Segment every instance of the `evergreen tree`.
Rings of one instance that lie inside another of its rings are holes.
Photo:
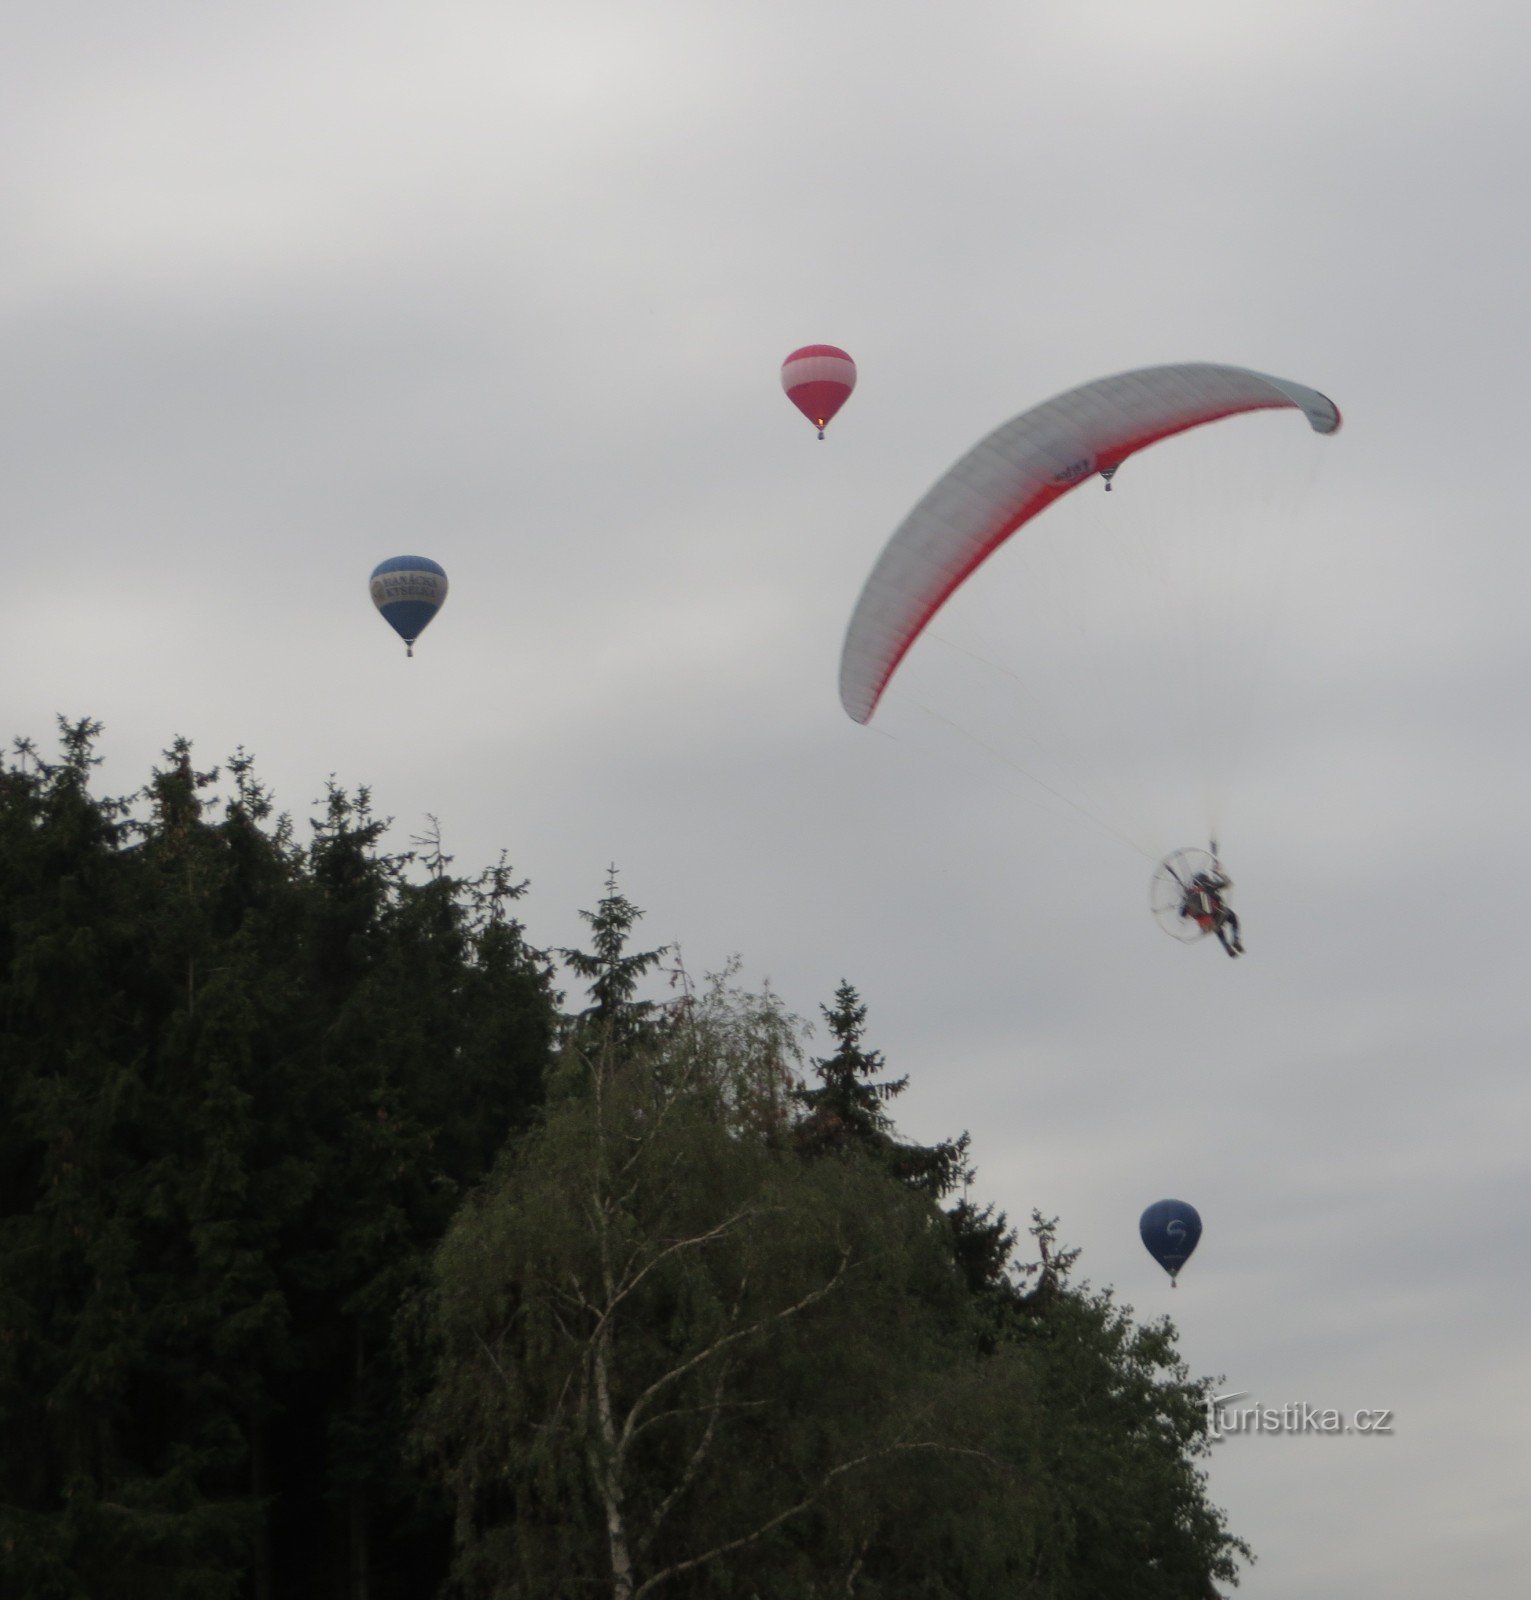
[[[579,1017],[585,1037],[594,1040],[606,1055],[617,1059],[652,1038],[661,1019],[656,1001],[637,998],[642,977],[659,966],[670,947],[629,953],[630,934],[643,913],[618,889],[615,865],[607,869],[606,890],[595,911],[582,910],[579,915],[591,928],[591,950],[562,949],[558,952],[578,976],[588,979],[591,1004]]]
[[[666,1006],[641,995],[666,952],[630,950],[639,914],[609,873],[586,951],[562,952],[590,995],[579,1018],[561,1018],[550,965],[514,916],[521,886],[504,863],[459,878],[433,824],[411,851],[390,852],[367,793],[331,787],[306,845],[274,810],[243,751],[215,772],[178,739],[137,797],[94,796],[96,724],[63,722],[57,759],[22,741],[0,772],[0,1440],[0,1593],[29,1600],[179,1596],[189,1600],[401,1600],[434,1592],[446,1575],[453,1518],[458,1590],[489,1595],[995,1597],[1201,1596],[1248,1555],[1205,1496],[1205,1383],[1188,1376],[1167,1322],[1139,1326],[1108,1294],[1073,1282],[1074,1256],[1036,1219],[1037,1264],[1019,1265],[1003,1214],[971,1205],[968,1135],[927,1147],[901,1138],[889,1107],[904,1085],[865,1042],[865,1008],[847,983],[825,1011],[834,1047],[800,1083],[802,1027],[772,995],[743,994],[726,975]],[[430,1339],[399,1338],[400,1306],[416,1306]],[[402,1448],[414,1411],[424,1455]]]
[[[928,1147],[898,1139],[887,1106],[907,1088],[908,1078],[878,1079],[885,1066],[883,1054],[863,1045],[867,1009],[854,987],[843,980],[837,989],[833,1006],[820,1007],[836,1047],[832,1054],[813,1063],[819,1087],[798,1087],[795,1097],[805,1111],[797,1126],[800,1148],[810,1156],[857,1149],[882,1161],[893,1175],[913,1189],[938,1200],[963,1181],[968,1147],[968,1134]]]
[[[550,971],[507,909],[522,890],[502,864],[468,883],[451,876],[438,838],[424,840],[426,882],[411,881],[416,853],[382,854],[377,846],[387,824],[373,815],[365,789],[352,796],[332,786],[307,857],[311,891],[297,947],[313,970],[293,1089],[313,1153],[308,1194],[282,1246],[290,1297],[301,1309],[302,1347],[280,1390],[280,1419],[271,1439],[271,1458],[306,1485],[275,1518],[275,1582],[284,1595],[311,1581],[308,1551],[329,1548],[335,1583],[348,1574],[353,1593],[408,1593],[442,1560],[433,1486],[404,1462],[398,1449],[415,1380],[401,1364],[392,1324],[464,1192],[488,1170],[504,1138],[524,1124],[540,1099],[555,1023]]]
[[[1149,1600],[1216,1599],[1215,1582],[1237,1584],[1239,1562],[1253,1559],[1247,1544],[1229,1534],[1223,1514],[1207,1500],[1203,1463],[1212,1446],[1207,1434],[1207,1402],[1217,1380],[1192,1378],[1178,1352],[1170,1320],[1137,1325],[1109,1291],[1069,1282],[1079,1252],[1056,1248],[1056,1222],[1034,1214],[1032,1228],[1040,1258],[1029,1270],[1036,1287],[1017,1299],[1000,1352],[1022,1358],[1047,1398],[1047,1428],[1038,1436],[1035,1462],[1043,1492],[1037,1511],[1040,1537],[1034,1569],[1039,1593],[1079,1600],[1110,1600],[1127,1593]]]
[[[992,1417],[987,1446],[997,1458],[1032,1461],[1050,1488],[1033,1512],[1045,1533],[1029,1566],[1038,1593],[1090,1598],[1130,1592],[1150,1597],[1205,1593],[1213,1581],[1237,1582],[1237,1561],[1250,1555],[1208,1501],[1198,1463],[1209,1447],[1204,1431],[1209,1381],[1192,1381],[1176,1354],[1169,1322],[1139,1328],[1109,1295],[1070,1285],[1077,1252],[1057,1249],[1055,1223],[1034,1216],[1032,1234],[1040,1259],[1025,1267],[1015,1261],[1016,1236],[1002,1211],[969,1202],[969,1135],[926,1147],[899,1140],[886,1107],[906,1086],[908,1078],[888,1079],[883,1055],[864,1044],[866,1009],[852,986],[842,983],[824,1015],[837,1048],[814,1065],[820,1087],[800,1089],[799,1146],[810,1156],[855,1149],[871,1155],[896,1179],[937,1202],[948,1198],[960,1182],[964,1192],[943,1214],[953,1258],[973,1301],[975,1346],[991,1369],[990,1395],[1045,1394],[1038,1418],[1017,1400],[1013,1430]]]
[[[0,1593],[22,1595],[336,1595],[373,1600],[430,1587],[444,1569],[445,1511],[398,1449],[413,1378],[398,1365],[390,1335],[396,1309],[461,1197],[538,1103],[556,1019],[549,970],[507,910],[520,891],[503,865],[472,881],[451,880],[439,849],[414,883],[410,855],[387,856],[365,798],[333,790],[310,851],[296,848],[241,752],[228,766],[234,791],[218,810],[215,772],[199,770],[179,739],[134,806],[89,794],[95,724],[64,724],[62,759],[50,763],[24,742],[0,777],[0,1437],[29,1443],[0,1457]]]
[[[884,1054],[864,1044],[867,1008],[854,987],[842,979],[831,1006],[820,1007],[835,1046],[833,1053],[812,1063],[818,1087],[798,1086],[792,1095],[803,1110],[795,1131],[799,1149],[810,1157],[856,1150],[881,1162],[893,1177],[936,1202],[946,1199],[962,1186],[964,1194],[945,1214],[956,1262],[974,1293],[1005,1292],[1009,1263],[1016,1239],[1002,1212],[973,1206],[964,1193],[973,1175],[969,1160],[970,1137],[967,1132],[933,1145],[922,1145],[897,1138],[888,1105],[907,1088],[908,1078],[886,1079]]]
[[[793,1051],[781,1009],[715,983],[650,1048],[616,1059],[573,1052],[543,1127],[518,1146],[457,1220],[437,1256],[429,1316],[437,1371],[419,1436],[457,1501],[457,1592],[503,1599],[579,1596],[858,1596],[865,1600],[1102,1600],[1107,1595],[1200,1596],[1245,1553],[1204,1498],[1201,1395],[1178,1360],[1168,1324],[1140,1329],[1106,1297],[1069,1284],[1073,1259],[1039,1223],[1037,1267],[1019,1268],[987,1231],[977,1266],[962,1261],[961,1242],[927,1191],[893,1172],[899,1141],[890,1119],[865,1118],[861,1140],[783,1140],[771,1107]],[[838,1087],[875,1079],[881,1060],[861,1046],[859,1004],[842,990]],[[823,1111],[824,1098],[806,1100],[805,1122]]]
[[[907,1087],[907,1077],[891,1080],[876,1079],[885,1066],[880,1052],[862,1047],[867,1010],[854,987],[843,979],[836,991],[834,1005],[820,1008],[836,1046],[833,1054],[812,1063],[819,1087],[799,1087],[794,1096],[806,1112],[797,1126],[801,1149],[810,1154],[841,1152],[856,1146],[867,1153],[886,1155],[892,1147],[892,1119],[885,1107]]]
[[[221,861],[201,840],[199,791],[212,777],[194,772],[182,746],[151,784],[149,821],[130,824],[125,801],[94,801],[86,789],[95,724],[64,725],[62,762],[49,765],[23,744],[5,785],[3,994],[7,1178],[0,1227],[0,1280],[6,1288],[0,1343],[12,1356],[0,1378],[0,1430],[30,1443],[25,1457],[8,1456],[0,1550],[6,1592],[231,1595],[258,1517],[242,1478],[243,1413],[282,1334],[259,1253],[264,1223],[242,1207],[251,1121],[238,1085],[240,997],[222,962],[209,959],[207,936],[217,919]]]

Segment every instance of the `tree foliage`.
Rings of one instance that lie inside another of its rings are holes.
[[[790,1033],[775,1009],[716,983],[645,1053],[621,1056],[572,1045],[560,1099],[456,1221],[437,1258],[435,1325],[439,1376],[423,1434],[457,1500],[463,1590],[493,1596],[816,1593],[830,1559],[842,1585],[867,1564],[874,1487],[909,1481],[908,1456],[950,1476],[968,1470],[976,1453],[952,1429],[939,1395],[963,1367],[964,1292],[926,1207],[893,1187],[869,1160],[808,1163],[768,1136]]]
[[[1205,1494],[1205,1384],[1186,1373],[1168,1322],[1141,1325],[1107,1292],[1079,1283],[1050,1223],[1034,1217],[1031,1263],[1002,1211],[972,1203],[968,1134],[923,1144],[901,1135],[891,1110],[904,1085],[866,1039],[866,1007],[848,982],[823,1009],[829,1049],[808,1059],[808,1029],[771,993],[745,990],[732,969],[694,987],[673,950],[632,948],[641,913],[609,871],[582,949],[557,952],[584,993],[565,1014],[551,959],[528,942],[509,866],[457,876],[435,823],[397,852],[366,791],[330,786],[304,837],[274,806],[243,751],[213,770],[177,739],[138,795],[94,794],[96,726],[64,723],[54,758],[21,741],[0,774],[0,1590],[27,1600],[466,1597],[819,1597],[1076,1600],[1202,1596],[1246,1555]]]
[[[273,809],[243,753],[229,763],[230,792],[178,740],[140,797],[92,796],[94,724],[66,724],[57,761],[22,743],[0,777],[0,1431],[0,1591],[8,1595],[293,1595],[335,1593],[347,1574],[373,1574],[353,1595],[402,1593],[414,1568],[439,1562],[444,1525],[397,1449],[410,1390],[389,1343],[397,1305],[466,1189],[484,1175],[508,1130],[526,1123],[538,1101],[556,1018],[549,972],[510,913],[520,889],[502,866],[474,880],[411,876],[412,856],[386,854],[367,796],[332,788],[306,848]]]
[[[547,1113],[461,1213],[438,1254],[428,1314],[437,1377],[419,1434],[456,1500],[456,1593],[493,1600],[592,1595],[1046,1597],[1202,1595],[1213,1577],[1232,1580],[1242,1547],[1228,1537],[1193,1462],[1205,1447],[1205,1390],[1180,1365],[1168,1323],[1139,1329],[1110,1297],[1068,1284],[1073,1260],[1039,1219],[1035,1268],[1017,1265],[1005,1217],[936,1203],[966,1170],[966,1137],[927,1148],[899,1140],[884,1106],[903,1084],[879,1079],[881,1056],[863,1046],[864,1007],[848,984],[825,1013],[837,1049],[816,1063],[817,1090],[793,1077],[803,1033],[772,996],[741,992],[721,977],[626,1050],[612,1041],[637,1037],[616,1014],[567,1049]]]

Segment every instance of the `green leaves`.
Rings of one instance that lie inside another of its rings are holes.
[[[367,792],[331,787],[302,847],[239,752],[219,775],[177,739],[139,796],[93,796],[95,724],[63,723],[57,760],[22,742],[0,774],[0,1437],[25,1444],[0,1453],[0,1591],[21,1596],[226,1597],[313,1592],[322,1572],[375,1600],[437,1592],[454,1528],[453,1593],[546,1600],[565,1595],[1082,1600],[1200,1595],[1247,1554],[1204,1494],[1205,1388],[1184,1369],[1168,1322],[1140,1325],[1107,1292],[1076,1285],[1052,1223],[1034,1219],[1035,1263],[1020,1262],[1004,1212],[969,1201],[969,1136],[922,1145],[900,1137],[891,1109],[905,1085],[866,1040],[866,1008],[847,982],[824,1010],[831,1047],[803,1072],[807,1031],[774,994],[743,989],[733,968],[694,986],[672,950],[630,948],[641,914],[609,873],[583,949],[561,952],[589,1002],[572,1018],[515,913],[523,888],[505,863],[458,878],[434,821],[411,850],[390,854]]]
[[[1015,1236],[988,1210],[939,1211],[929,1188],[898,1171],[902,1145],[885,1117],[833,1142],[821,1139],[827,1097],[799,1091],[793,1071],[803,1033],[773,997],[741,993],[724,974],[638,1046],[589,1054],[575,1036],[560,1072],[563,1092],[456,1219],[434,1262],[428,1317],[435,1376],[418,1430],[420,1447],[455,1496],[458,1582],[467,1596],[821,1595],[983,1597],[1183,1594],[1210,1574],[1230,1577],[1235,1553],[1192,1468],[1199,1391],[1180,1367],[1167,1324],[1138,1329],[1109,1299],[1068,1285],[1075,1253],[1056,1249],[1051,1223],[1036,1225],[1042,1261],[1029,1273],[1010,1258]],[[841,1039],[824,1087],[860,1093],[881,1059],[860,1047],[859,1001],[844,987],[831,1020]]]
[[[938,1440],[905,1438],[895,1424],[904,1387],[925,1349],[952,1347],[949,1316],[961,1317],[961,1291],[923,1210],[862,1160],[810,1165],[761,1137],[760,1100],[779,1092],[752,1054],[776,1051],[780,1035],[726,1009],[715,989],[657,1049],[588,1070],[582,1092],[565,1095],[455,1223],[436,1260],[437,1375],[422,1435],[457,1497],[462,1579],[486,1593],[557,1594],[596,1582],[629,1600],[681,1581],[726,1594],[731,1573],[797,1564],[796,1543],[880,1463]],[[510,1568],[497,1568],[488,1552],[515,1553]]]

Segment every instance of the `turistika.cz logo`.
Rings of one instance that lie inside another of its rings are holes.
[[[1386,1408],[1364,1408],[1348,1411],[1293,1402],[1279,1407],[1236,1404],[1249,1398],[1248,1390],[1207,1397],[1208,1433],[1213,1440],[1236,1434],[1375,1434],[1392,1435],[1394,1411]]]

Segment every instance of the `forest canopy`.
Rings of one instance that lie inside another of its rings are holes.
[[[305,833],[277,809],[245,752],[204,770],[179,739],[135,795],[95,792],[97,724],[61,722],[56,753],[18,739],[0,775],[0,1593],[22,1597],[345,1597],[1009,1597],[1207,1596],[1249,1557],[1205,1492],[1207,1380],[1190,1376],[1168,1320],[1139,1324],[1111,1293],[1081,1282],[1051,1220],[1035,1212],[1024,1249],[1002,1211],[967,1200],[975,1173],[967,1134],[923,1146],[898,1131],[892,1107],[904,1085],[868,1041],[866,1008],[847,980],[824,1005],[816,1030],[732,970],[699,978],[637,937],[641,913],[609,869],[580,950],[539,948],[517,914],[525,887],[505,860],[462,876],[434,827],[399,850],[366,791],[332,786]]]

